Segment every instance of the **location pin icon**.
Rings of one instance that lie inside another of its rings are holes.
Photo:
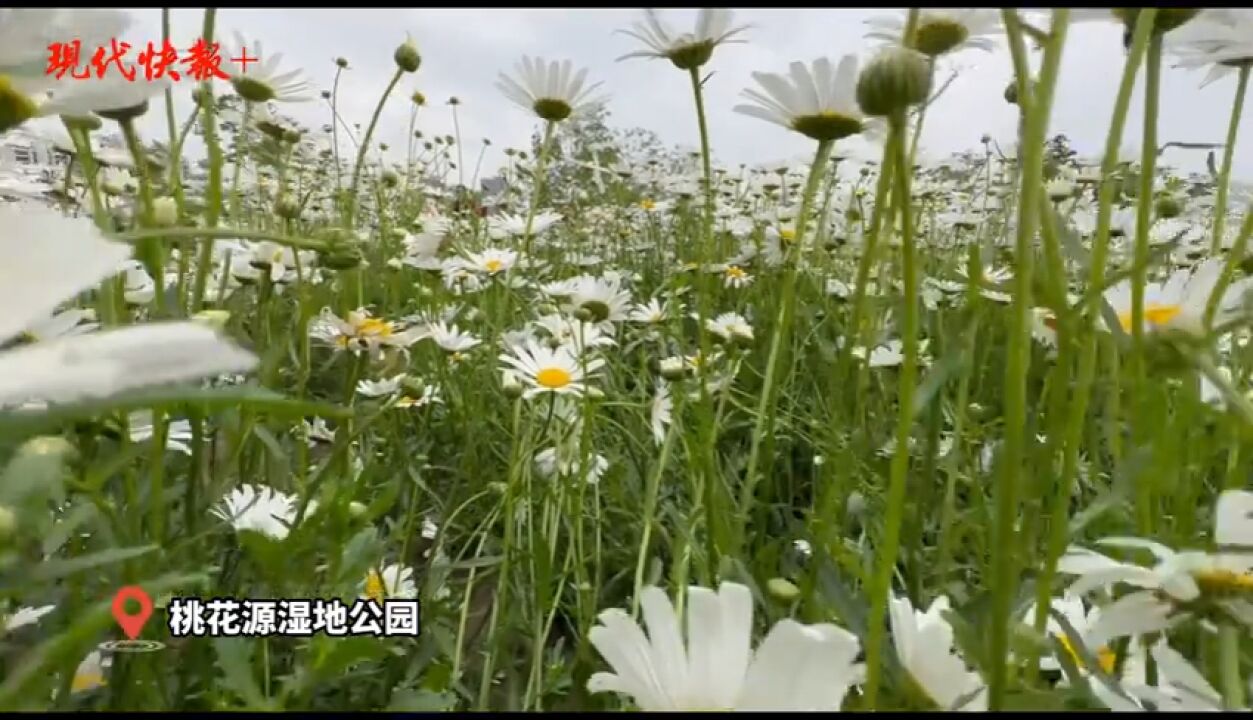
[[[134,640],[140,633],[153,611],[153,607],[151,599],[145,591],[138,585],[122,587],[114,597],[112,605],[112,613],[115,619],[129,639]],[[140,609],[135,613],[127,613],[127,602],[132,600],[138,603]]]

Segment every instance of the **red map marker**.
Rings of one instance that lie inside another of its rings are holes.
[[[112,605],[112,613],[115,619],[129,639],[134,640],[140,633],[153,611],[152,600],[138,584],[121,588],[114,597]],[[132,614],[127,614],[127,603],[130,599],[136,601],[139,605],[139,612]]]

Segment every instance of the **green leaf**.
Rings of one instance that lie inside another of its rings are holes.
[[[911,414],[915,420],[935,397],[949,379],[957,375],[965,364],[964,348],[959,346],[944,355],[940,360],[933,364],[925,377],[916,390]]]
[[[251,709],[268,709],[271,704],[265,697],[257,683],[254,673],[253,650],[253,641],[249,638],[222,637],[213,639],[213,645],[216,656],[216,664],[223,674],[223,687],[239,696]]]
[[[45,561],[33,567],[16,582],[24,584],[58,579],[98,567],[126,561],[152,552],[158,549],[157,545],[128,548],[116,548],[69,559]],[[10,583],[6,580],[0,587],[8,587]]]

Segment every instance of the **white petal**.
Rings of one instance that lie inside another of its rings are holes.
[[[92,334],[74,336],[0,353],[0,406],[34,399],[57,402],[103,397],[131,389],[248,370],[256,364],[255,356],[221,337],[209,327],[193,321],[130,326]]]
[[[67,218],[50,209],[34,206],[11,207],[6,204],[0,211],[0,342],[10,339],[34,321],[49,316],[58,304],[116,272],[119,265],[132,255],[130,246],[107,240],[89,220]]]
[[[830,624],[806,626],[786,618],[775,625],[757,650],[745,681],[743,691],[736,708],[741,710],[804,711],[834,711],[840,709],[848,689],[854,683],[853,662],[860,647],[856,637],[842,629]]]

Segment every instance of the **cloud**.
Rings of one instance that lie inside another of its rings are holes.
[[[303,68],[317,90],[330,89],[340,55],[351,64],[340,80],[339,111],[348,123],[366,124],[395,68],[391,53],[409,34],[415,39],[424,60],[417,73],[405,76],[384,109],[375,141],[404,148],[411,92],[419,89],[429,100],[418,116],[418,127],[425,135],[460,135],[471,168],[485,137],[492,141],[483,165],[488,173],[503,163],[503,148],[528,146],[536,124],[530,114],[508,102],[493,86],[498,73],[509,70],[523,54],[575,61],[610,93],[611,123],[617,127],[641,127],[655,132],[667,143],[696,147],[698,135],[689,77],[663,60],[614,60],[636,48],[637,41],[618,32],[639,18],[638,11],[619,9],[324,9],[260,10],[223,8],[216,13],[219,36],[237,30],[262,43],[266,53],[282,52],[284,67]],[[755,164],[809,156],[813,143],[783,129],[731,111],[755,71],[783,72],[791,61],[858,52],[864,59],[872,49],[863,38],[865,19],[884,10],[827,9],[737,10],[737,21],[752,24],[747,43],[721,46],[705,70],[713,73],[706,86],[706,108],[715,155],[723,164]],[[1001,95],[1012,74],[1007,52],[966,51],[947,61],[937,75],[943,80],[955,65],[961,71],[944,96],[928,113],[922,145],[928,158],[977,147],[985,132],[1005,144],[1013,143],[1017,122],[1016,108],[1005,103]],[[1081,154],[1098,155],[1103,146],[1122,67],[1121,29],[1113,24],[1088,23],[1072,27],[1063,61],[1050,131],[1067,134]],[[1199,89],[1203,71],[1187,72],[1165,68],[1158,128],[1160,141],[1223,142],[1234,92],[1233,76]],[[184,48],[201,32],[203,10],[179,8],[170,13],[174,39]],[[314,102],[282,108],[317,133],[331,120],[329,105],[318,97]],[[160,38],[160,10],[138,8],[128,39],[139,44]],[[1164,162],[1187,172],[1204,168],[1205,152],[1170,150]],[[1143,105],[1137,93],[1124,135],[1125,146],[1139,143]],[[164,113],[158,107],[147,116],[147,131],[165,139]],[[1236,174],[1253,179],[1253,153],[1237,153]],[[691,24],[695,10],[665,11],[676,26]],[[189,83],[178,89],[179,118],[190,112]],[[1253,113],[1246,113],[1240,133],[1253,143]],[[447,99],[458,97],[457,128]]]

